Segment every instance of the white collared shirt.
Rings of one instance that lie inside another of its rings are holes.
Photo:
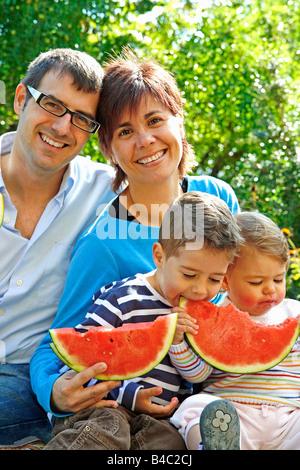
[[[60,297],[63,291],[72,248],[78,236],[97,217],[97,208],[111,200],[115,195],[111,188],[113,169],[107,165],[94,162],[86,157],[77,156],[69,165],[64,175],[59,192],[47,205],[30,240],[21,236],[20,232],[14,228],[17,215],[17,211],[11,201],[0,172],[0,191],[3,195],[5,208],[3,224],[0,228],[0,362],[21,363],[28,363],[32,354],[47,331],[55,316]],[[10,152],[15,136],[15,132],[4,134],[0,139],[0,157]]]

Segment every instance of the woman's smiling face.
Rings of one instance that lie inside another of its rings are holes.
[[[162,182],[174,174],[178,177],[178,166],[182,157],[182,150],[183,126],[182,117],[178,115],[174,116],[171,112],[156,100],[151,94],[147,94],[141,101],[136,111],[131,112],[128,108],[121,116],[117,127],[114,132],[111,144],[111,153],[113,161],[119,165],[126,174],[129,184],[153,184]]]

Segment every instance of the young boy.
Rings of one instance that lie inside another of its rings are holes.
[[[234,374],[221,371],[206,365],[208,370],[202,393],[186,399],[173,416],[171,422],[179,428],[179,432],[184,436],[189,449],[197,449],[201,440],[205,449],[237,449],[240,445],[242,450],[283,449],[300,449],[300,345],[298,339],[289,355],[278,365],[267,371],[249,374]],[[298,316],[300,312],[300,302],[290,299],[285,299],[285,279],[289,258],[289,250],[285,237],[276,224],[262,214],[245,212],[235,216],[245,242],[241,245],[239,252],[224,278],[223,287],[228,294],[222,305],[232,303],[241,310],[249,312],[252,319],[263,324],[277,324],[282,322],[289,316]],[[220,428],[212,426],[212,420],[219,424]],[[241,440],[238,433],[239,425],[241,429]],[[223,430],[221,421],[218,417],[223,418]]]
[[[83,322],[78,328],[83,329],[100,325],[118,327],[127,322],[136,323],[155,320],[158,315],[168,314],[178,306],[180,296],[193,299],[211,300],[218,294],[228,267],[234,257],[241,238],[235,220],[225,202],[214,196],[198,192],[190,192],[174,201],[163,218],[159,240],[153,245],[153,256],[156,270],[146,274],[141,274],[107,285],[95,294],[93,306]],[[80,449],[107,449],[109,444],[109,449],[185,449],[184,440],[166,417],[172,414],[178,403],[178,396],[183,385],[182,377],[173,365],[167,355],[160,364],[143,376],[130,380],[123,381],[121,386],[111,391],[108,397],[117,401],[121,405],[117,408],[98,408],[77,413],[69,418],[56,419],[54,430],[54,438],[45,449],[70,448],[80,442]],[[182,341],[184,332],[188,331],[192,333],[197,331],[193,319],[183,312],[179,314],[178,324],[174,338],[174,347]],[[83,433],[87,427],[91,431]]]

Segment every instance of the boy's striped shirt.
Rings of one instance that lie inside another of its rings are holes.
[[[84,330],[92,326],[120,327],[125,323],[132,323],[149,322],[153,321],[160,315],[170,314],[171,306],[159,293],[154,290],[142,274],[137,275],[121,281],[114,282],[104,287],[94,295],[94,302],[84,321],[76,329]],[[142,387],[148,388],[159,385],[163,388],[162,394],[156,397],[152,397],[152,401],[158,404],[166,405],[175,396],[182,399],[186,395],[190,395],[191,391],[191,386],[185,382],[177,370],[172,364],[168,355],[153,369],[140,377],[123,381],[121,387],[113,390],[108,397],[114,399],[130,410],[134,410],[135,400],[137,391]],[[89,385],[95,383],[94,379]]]

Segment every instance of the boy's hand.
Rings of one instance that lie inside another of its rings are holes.
[[[151,397],[160,395],[162,392],[162,388],[158,386],[154,387],[145,389],[140,389],[137,393],[136,401],[134,411],[137,413],[143,413],[151,416],[155,418],[161,418],[166,417],[171,415],[175,409],[178,403],[178,399],[174,396],[168,405],[159,405],[151,402]]]
[[[177,326],[176,327],[175,333],[172,344],[177,345],[175,344],[180,344],[184,339],[184,333],[189,332],[187,333],[196,334],[198,333],[198,325],[196,325],[196,320],[186,313],[184,309],[181,307],[175,307],[171,310],[173,313],[177,312],[178,314]]]

